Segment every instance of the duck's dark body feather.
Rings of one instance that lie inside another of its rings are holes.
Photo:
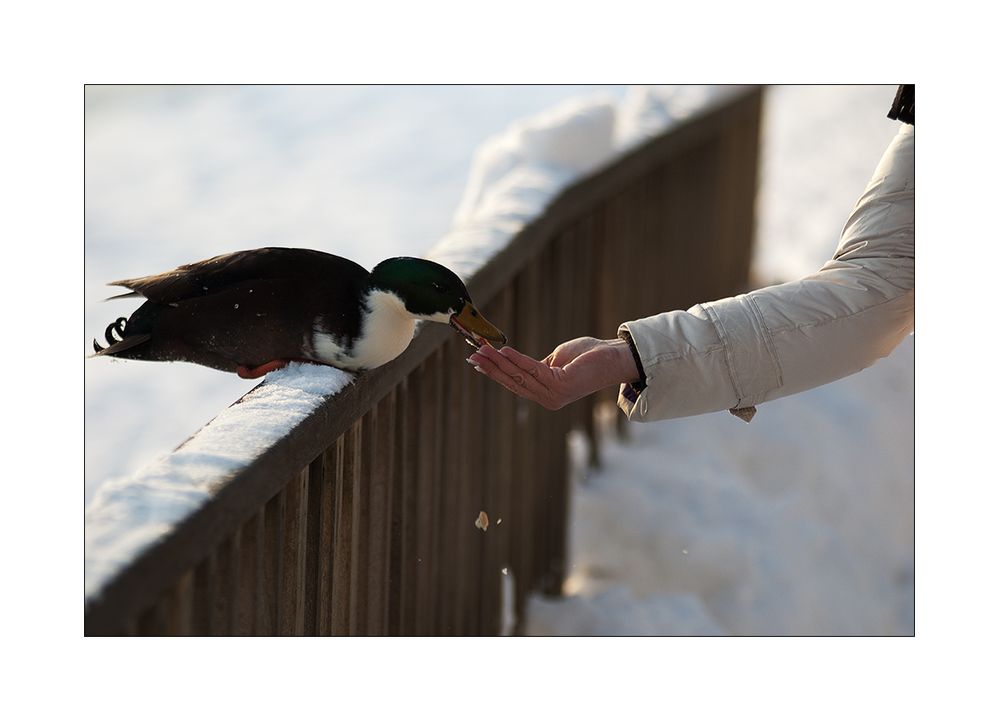
[[[120,340],[99,353],[140,360],[193,362],[226,371],[235,371],[238,366],[254,367],[276,359],[310,358],[312,333],[317,329],[347,343],[359,335],[362,317],[361,300],[369,288],[369,272],[351,260],[313,250],[285,248],[265,248],[222,255],[156,275],[114,282],[148,299],[126,321]]]

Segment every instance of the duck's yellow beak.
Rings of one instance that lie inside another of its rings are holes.
[[[507,338],[503,333],[484,318],[470,302],[466,302],[460,312],[451,316],[450,324],[458,330],[474,347],[479,347],[485,340],[493,343],[506,344]]]

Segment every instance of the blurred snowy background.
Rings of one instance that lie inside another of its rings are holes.
[[[913,416],[912,339],[860,376],[764,406],[749,427],[726,414],[638,426],[629,445],[610,444],[605,471],[575,480],[568,597],[559,601],[536,599],[531,605],[527,631],[544,634],[743,634],[912,634],[912,540]],[[222,252],[271,244],[319,248],[352,258],[369,267],[392,254],[421,255],[447,232],[462,200],[477,147],[521,118],[537,114],[566,99],[599,95],[627,110],[659,93],[679,113],[699,96],[691,90],[572,86],[404,87],[91,87],[86,94],[85,344],[117,316],[130,313],[136,302],[100,303],[109,280],[156,272]],[[767,90],[754,274],[765,283],[813,272],[831,254],[848,213],[898,125],[884,118],[895,88],[882,86],[786,87]],[[169,451],[255,384],[210,369],[101,359],[85,363],[85,502],[109,479],[128,475]]]

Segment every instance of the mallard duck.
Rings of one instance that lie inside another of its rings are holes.
[[[400,256],[382,261],[370,272],[351,260],[315,250],[272,247],[235,252],[184,265],[165,273],[108,283],[131,291],[108,299],[143,297],[147,301],[127,318],[119,318],[106,329],[107,348],[94,341],[95,355],[154,361],[187,361],[238,374],[242,378],[258,378],[293,361],[306,361],[354,371],[373,369],[399,356],[411,342],[418,319],[449,324],[476,348],[483,342],[506,343],[506,337],[477,311],[463,282],[450,269],[429,260]]]

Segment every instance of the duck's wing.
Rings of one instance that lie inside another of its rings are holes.
[[[358,264],[345,258],[315,250],[290,248],[269,247],[231,253],[180,266],[174,270],[154,275],[116,281],[108,285],[125,287],[133,292],[114,297],[123,298],[139,295],[158,303],[171,303],[211,295],[246,282],[281,279],[309,283],[329,282],[333,279],[345,285],[362,284],[369,272]]]
[[[350,288],[329,283],[304,285],[300,280],[256,278],[252,281],[231,283],[218,292],[167,303],[146,302],[127,321],[128,334],[146,334],[149,340],[119,355],[138,359],[159,360],[183,360],[226,370],[235,370],[237,366],[256,367],[273,360],[308,358],[318,316],[334,310],[340,319],[344,334],[359,331],[360,313],[356,295]]]
[[[235,370],[239,365],[255,367],[273,360],[310,357],[311,343],[318,324],[335,338],[355,338],[361,328],[359,294],[368,283],[369,272],[352,261],[318,251],[284,248],[265,248],[219,256],[180,267],[168,273],[116,282],[147,299],[118,330],[119,342],[109,328],[106,338],[112,345],[105,350],[95,345],[97,353],[141,360],[193,362],[223,370]]]

